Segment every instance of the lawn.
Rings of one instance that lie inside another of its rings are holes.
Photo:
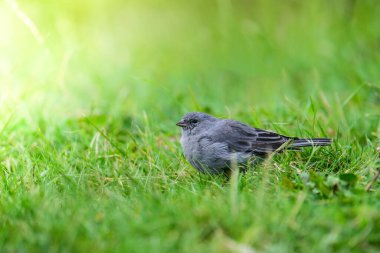
[[[71,1],[4,0],[0,5],[0,252],[322,252],[380,252],[380,181],[375,178],[380,162],[380,25],[380,4],[370,0],[331,1],[219,0],[203,1],[125,0]],[[333,146],[306,149],[302,152],[289,151],[272,157],[244,173],[235,173],[229,178],[199,174],[185,159],[179,142],[180,130],[175,124],[183,114],[191,111],[202,111],[224,118],[232,118],[260,128],[269,129],[289,136],[334,138]]]

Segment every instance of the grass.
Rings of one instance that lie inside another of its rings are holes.
[[[369,191],[364,190],[372,182],[379,167],[380,105],[379,38],[378,5],[373,1],[282,1],[159,1],[62,1],[42,3],[37,1],[5,1],[0,4],[0,132],[0,248],[2,252],[378,252],[380,248],[380,182],[374,181]],[[179,142],[180,131],[174,124],[187,111],[205,111],[220,117],[230,117],[258,127],[274,130],[290,136],[334,138],[334,144],[329,148],[308,149],[303,152],[288,152],[277,156],[243,174],[235,174],[229,179],[198,174],[185,160]]]

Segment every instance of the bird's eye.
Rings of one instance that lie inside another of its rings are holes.
[[[193,119],[192,118],[191,123],[194,124],[198,123],[198,120],[197,119]]]

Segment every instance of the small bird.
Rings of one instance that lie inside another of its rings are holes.
[[[202,112],[191,112],[184,115],[183,117],[176,125],[182,128],[181,144],[186,158],[190,164],[200,172],[212,174],[228,173],[234,165],[246,165],[266,157],[269,153],[280,152],[286,148],[296,150],[304,147],[317,146],[326,146],[331,145],[332,140],[327,138],[312,138],[308,139],[293,137],[289,137],[273,132],[252,127],[235,120],[217,118]]]

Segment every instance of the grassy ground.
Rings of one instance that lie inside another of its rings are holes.
[[[380,182],[375,182],[369,191],[364,190],[374,177],[379,164],[377,149],[380,145],[380,54],[379,19],[380,5],[373,1],[252,1],[91,1],[18,1],[7,0],[0,3],[0,252],[380,252]],[[174,124],[187,111],[205,111],[220,117],[230,117],[258,127],[274,130],[292,136],[334,138],[332,148],[309,149],[302,152],[289,152],[275,157],[243,174],[234,174],[230,180],[198,174],[184,159],[179,142],[180,131]]]

